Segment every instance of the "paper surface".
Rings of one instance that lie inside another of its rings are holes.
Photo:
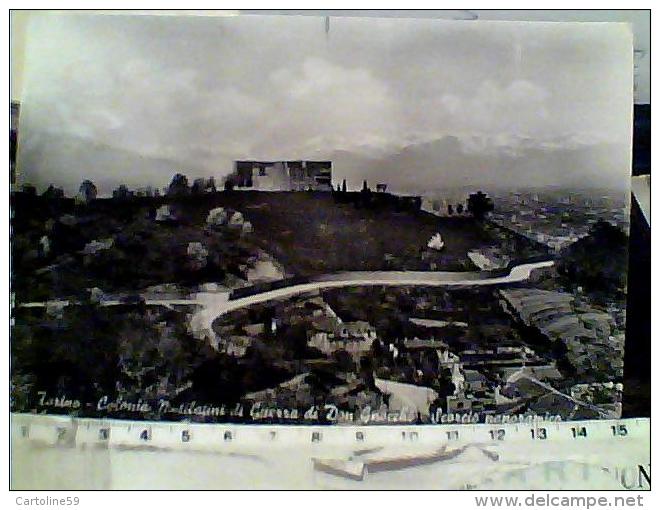
[[[626,24],[456,22],[435,20],[274,16],[194,17],[39,13],[31,17],[26,32],[24,97],[12,126],[18,154],[12,192],[11,408],[22,421],[12,434],[14,482],[21,486],[183,487],[348,487],[467,488],[514,485],[628,484],[647,473],[645,422],[620,422],[626,389],[624,381],[633,81],[632,32]],[[625,445],[624,465],[607,463]]]
[[[382,427],[352,428],[303,427],[233,426],[148,425],[153,438],[148,442],[138,439],[144,424],[98,421],[78,424],[76,434],[67,440],[61,433],[58,443],[56,428],[71,425],[65,420],[20,415],[12,419],[11,488],[52,489],[523,489],[529,490],[552,489],[649,489],[650,483],[649,419],[602,422],[576,422],[545,426],[545,439],[531,439],[529,426],[507,426],[508,440],[489,440],[491,427]],[[109,442],[98,441],[98,429],[110,426]],[[571,428],[587,426],[587,437],[574,437]],[[464,439],[448,441],[447,430],[458,430]],[[193,442],[181,443],[179,430],[188,430]],[[21,437],[21,426],[32,424],[30,438]],[[228,429],[233,433],[231,441],[223,437]],[[313,433],[320,434],[318,441],[311,441]],[[358,442],[356,432],[363,434]]]

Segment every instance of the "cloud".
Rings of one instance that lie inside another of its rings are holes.
[[[449,119],[449,123],[469,138],[478,135],[484,140],[490,140],[497,146],[516,144],[516,140],[522,137],[534,137],[540,141],[544,138],[554,138],[559,134],[550,131],[548,121],[550,116],[549,107],[549,93],[541,86],[526,80],[515,80],[502,85],[492,80],[487,80],[480,84],[475,93],[470,95],[445,94],[439,99],[445,114]]]
[[[25,98],[22,106],[19,164],[25,177],[40,183],[106,179],[104,172],[117,172],[117,180],[146,184],[138,168],[140,158],[148,162],[148,178],[155,179],[161,166],[162,179],[153,185],[166,185],[175,169],[191,175],[223,175],[231,171],[233,159],[281,159],[326,157],[340,150],[375,158],[449,136],[458,139],[464,153],[500,151],[521,158],[530,147],[560,149],[611,141],[625,148],[629,135],[632,91],[628,89],[627,58],[632,59],[623,32],[609,26],[460,23],[416,20],[333,18],[329,34],[322,19],[311,16],[248,16],[236,18],[66,15],[38,14],[27,32]],[[78,165],[79,153],[91,163],[95,146],[104,157],[104,165]],[[124,169],[110,163],[113,149],[132,167]],[[67,150],[58,149],[57,138],[65,136]]]
[[[368,69],[343,66],[318,57],[311,57],[303,60],[300,64],[275,70],[268,76],[270,107],[263,119],[262,128],[265,132],[255,144],[255,149],[278,154],[283,157],[285,151],[303,151],[318,150],[330,146],[337,148],[352,146],[365,140],[384,140],[396,135],[398,124],[396,116],[396,106],[385,83],[376,78]]]

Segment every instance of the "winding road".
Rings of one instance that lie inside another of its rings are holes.
[[[195,305],[199,307],[191,319],[191,325],[195,331],[211,331],[211,324],[218,317],[234,310],[252,305],[324,289],[365,286],[407,286],[462,287],[485,286],[518,283],[528,280],[534,270],[552,267],[554,260],[515,265],[507,275],[489,276],[487,272],[411,271],[384,271],[362,272],[354,271],[330,274],[317,277],[312,282],[292,285],[235,299],[230,299],[230,291],[193,293],[189,299],[146,299],[145,304],[167,306]],[[76,304],[65,300],[52,300],[54,301],[22,303],[16,306],[25,308],[58,307]],[[100,306],[116,306],[127,303],[117,300],[105,300],[100,302]]]
[[[324,289],[363,286],[413,286],[466,287],[518,283],[528,280],[534,270],[551,267],[555,262],[551,260],[518,265],[512,268],[508,275],[487,277],[483,272],[458,272],[386,271],[364,272],[348,272],[324,275],[309,283],[293,285],[236,299],[230,299],[229,293],[195,293],[195,302],[201,305],[191,320],[191,325],[196,332],[212,332],[212,322],[220,316],[235,310],[252,305]]]
[[[334,288],[365,286],[432,286],[447,287],[486,286],[500,284],[519,283],[529,279],[532,271],[553,266],[554,261],[545,261],[519,265],[512,268],[509,274],[501,276],[487,276],[485,272],[417,271],[384,271],[362,272],[353,271],[319,276],[309,283],[293,285],[274,290],[264,292],[241,298],[229,300],[223,313],[229,311],[251,305],[313,291]]]

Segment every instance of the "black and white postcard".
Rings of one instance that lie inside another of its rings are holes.
[[[561,429],[579,444],[590,424],[609,419],[608,435],[632,434],[621,424],[625,343],[633,92],[632,33],[621,23],[533,23],[307,16],[172,16],[42,12],[33,14],[26,36],[25,82],[17,125],[15,179],[11,194],[11,406],[17,455],[32,455],[20,441],[30,438],[69,449],[69,469],[85,469],[90,445],[148,446],[158,440],[190,448],[201,440],[224,447],[241,435],[273,441],[255,451],[280,448],[275,468],[237,454],[233,462],[291,477],[289,487],[333,487],[370,482],[372,488],[406,485],[432,487],[431,478],[405,478],[405,469],[425,464],[431,471],[474,461],[482,476],[443,478],[446,487],[497,487],[505,457],[496,444],[513,431],[535,443],[521,446],[511,469],[528,454],[543,464],[554,448],[542,444]],[[119,449],[112,465],[134,466],[106,476],[83,474],[71,487],[140,488],[139,452]],[[396,447],[359,447],[366,436],[380,437],[393,426],[405,426],[404,441],[437,424],[445,443],[402,454]],[[276,445],[278,431],[305,430],[317,427],[307,443],[322,443],[335,433],[349,434],[352,442],[320,455]],[[56,485],[17,467],[16,480],[28,486]],[[461,433],[484,425],[484,441],[461,444]],[[63,424],[54,435],[40,434],[38,419]],[[231,480],[216,480],[209,485],[233,486]],[[196,486],[184,474],[181,489]]]

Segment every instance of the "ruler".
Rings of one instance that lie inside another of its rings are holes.
[[[504,446],[509,443],[561,443],[564,448],[570,448],[570,442],[611,441],[623,445],[628,442],[650,441],[650,420],[646,418],[554,422],[510,423],[505,424],[373,425],[362,426],[348,425],[278,425],[204,424],[198,423],[79,418],[64,416],[11,413],[11,432],[13,440],[45,446],[114,448],[219,451],[229,452],[256,446],[334,445],[363,447],[378,446],[436,446],[440,444],[488,444]]]

